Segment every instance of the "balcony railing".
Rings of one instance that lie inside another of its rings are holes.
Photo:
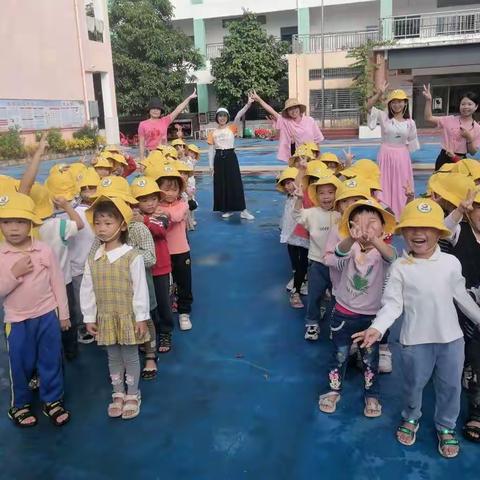
[[[370,30],[368,31],[355,31],[332,33],[325,33],[323,41],[324,47],[324,52],[331,52],[342,51],[361,46],[369,40],[375,41],[379,40],[379,30]],[[322,50],[322,34],[301,34],[292,36],[292,51],[294,54],[307,53],[320,53]]]
[[[453,41],[461,41],[469,38],[473,39],[478,38],[480,42],[480,9],[470,9],[466,10],[437,13],[430,13],[411,15],[388,17],[381,19],[381,27],[384,39],[398,40],[397,45],[400,46],[407,44],[424,44],[430,42]]]
[[[223,43],[212,43],[206,45],[206,57],[208,60],[210,59],[219,57],[223,48]]]

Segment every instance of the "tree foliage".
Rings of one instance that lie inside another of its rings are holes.
[[[265,32],[254,13],[246,12],[241,19],[230,23],[228,36],[224,37],[224,45],[220,57],[212,60],[212,75],[216,78],[213,82],[219,101],[222,105],[232,108],[243,102],[249,90],[255,89],[259,94],[268,99],[278,99],[281,80],[287,77],[287,61],[284,55],[289,51],[289,44],[278,40]]]
[[[191,73],[203,64],[203,58],[195,48],[191,39],[182,32],[174,28],[172,22],[172,4],[167,0],[111,0],[109,4],[112,51],[118,107],[121,116],[144,112],[149,99],[154,96],[159,97],[167,109],[175,106],[183,100],[185,83],[194,80]]]

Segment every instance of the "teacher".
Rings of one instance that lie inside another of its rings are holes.
[[[313,142],[318,146],[325,139],[316,122],[312,117],[305,114],[306,110],[306,106],[300,103],[297,99],[293,98],[286,100],[284,108],[281,113],[277,112],[269,105],[253,90],[252,98],[260,104],[266,112],[274,117],[275,123],[275,127],[279,132],[279,145],[277,158],[282,161],[287,162],[297,147],[304,143]]]

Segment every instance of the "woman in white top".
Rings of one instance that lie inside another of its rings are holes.
[[[222,217],[229,218],[235,212],[241,211],[240,216],[244,219],[253,220],[254,216],[247,211],[245,201],[243,185],[237,157],[234,148],[235,133],[238,129],[240,121],[253,102],[253,99],[249,96],[247,104],[238,112],[234,119],[233,124],[229,123],[230,117],[228,110],[224,108],[219,108],[216,113],[216,120],[218,127],[209,135],[208,142],[210,146],[209,151],[209,162],[210,170],[213,171],[214,195],[214,203],[213,210],[223,212]]]
[[[417,136],[417,131],[415,123],[410,117],[408,105],[408,98],[404,90],[392,90],[387,99],[387,111],[379,110],[374,106],[388,88],[389,83],[385,82],[375,95],[367,101],[368,127],[373,130],[379,122],[382,133],[382,143],[377,156],[377,161],[380,167],[382,192],[380,196],[382,201],[392,209],[398,219],[407,201],[406,193],[413,184],[413,172],[410,153],[420,148]]]

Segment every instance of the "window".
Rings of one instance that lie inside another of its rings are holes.
[[[449,16],[437,18],[437,34],[442,35],[452,35],[474,33],[480,32],[480,15],[470,14],[463,15],[459,14],[454,16]]]
[[[290,27],[281,27],[280,30],[280,37],[281,41],[285,41],[291,44],[292,40],[292,36],[298,34],[298,28],[297,26],[294,26]]]
[[[312,117],[317,118],[324,116],[325,119],[335,119],[350,118],[358,116],[359,112],[359,108],[358,93],[353,89],[325,89],[325,111],[323,116],[322,113],[322,90],[310,90],[310,113]]]
[[[414,16],[402,17],[398,17],[394,18],[394,39],[403,38],[415,38],[420,36],[420,18],[419,14]]]
[[[225,29],[227,29],[230,23],[236,21],[238,21],[242,19],[242,17],[233,17],[235,18],[223,19],[222,22],[222,27]],[[257,15],[257,20],[260,24],[265,25],[266,23],[266,16],[264,15]]]
[[[361,72],[359,71],[361,70],[350,67],[340,67],[336,68],[324,68],[324,75],[326,79],[350,78],[354,77]],[[309,72],[309,80],[321,80],[321,69],[310,69]]]
[[[88,38],[92,41],[103,42],[103,37],[104,25],[103,21],[95,17],[95,9],[94,0],[85,0],[86,24],[87,22]]]

